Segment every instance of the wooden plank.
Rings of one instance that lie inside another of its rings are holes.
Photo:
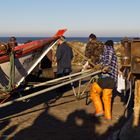
[[[136,80],[135,83],[135,88],[134,97],[135,95],[134,100],[134,113],[133,126],[134,127],[138,126],[139,122],[140,112],[140,80]]]

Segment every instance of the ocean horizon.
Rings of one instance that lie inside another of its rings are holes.
[[[15,37],[17,38],[17,42],[20,43],[24,43],[28,41],[29,40],[33,40],[31,41],[38,40],[48,38],[50,37]],[[97,39],[103,42],[106,42],[108,40],[113,40],[115,42],[119,42],[124,38],[122,37],[98,37]],[[67,37],[66,39],[69,41],[79,41],[85,43],[88,41],[88,37]],[[9,39],[9,37],[0,37],[0,41],[5,42],[7,42]]]

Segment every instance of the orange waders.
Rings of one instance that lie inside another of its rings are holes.
[[[100,116],[104,114],[105,118],[107,119],[111,119],[111,101],[112,93],[112,89],[102,89],[95,81],[92,85],[90,95],[90,97],[93,102],[95,109],[95,114],[96,116]],[[104,111],[103,108],[102,102],[100,96],[101,98],[101,92],[103,92],[103,96],[102,96],[104,107]]]

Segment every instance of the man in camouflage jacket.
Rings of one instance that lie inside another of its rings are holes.
[[[93,64],[97,64],[99,62],[101,54],[103,53],[103,43],[98,41],[97,40],[96,36],[94,34],[90,34],[88,43],[87,43],[85,51],[85,55]]]

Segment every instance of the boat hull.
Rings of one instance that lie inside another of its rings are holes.
[[[43,58],[52,48],[54,46],[57,44],[57,40],[63,35],[66,30],[61,30],[61,32],[57,31],[60,32],[53,37],[48,39],[47,39],[35,41],[25,44],[18,46],[14,48],[15,58],[15,76],[14,87],[16,88],[23,82],[27,75],[29,75],[40,62]],[[4,90],[7,86],[8,87],[10,76],[11,78],[10,71],[10,66],[9,57],[8,55],[4,55],[0,57],[0,90]]]

